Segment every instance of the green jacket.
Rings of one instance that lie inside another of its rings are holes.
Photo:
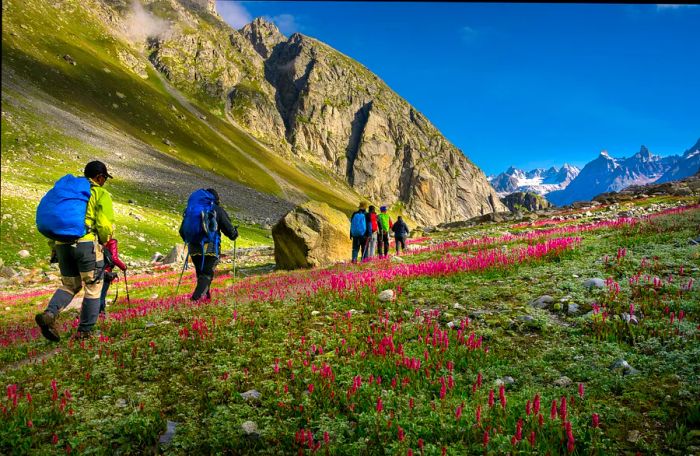
[[[97,233],[99,243],[103,244],[110,240],[113,232],[114,216],[112,200],[110,193],[105,189],[90,179],[91,189],[91,196],[88,202],[85,219],[86,226],[90,228],[89,232],[78,241],[94,240]]]

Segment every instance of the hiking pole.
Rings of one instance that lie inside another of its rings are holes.
[[[236,275],[236,269],[237,249],[237,243],[235,239],[234,242],[234,249],[233,268],[233,277],[235,283]]]
[[[124,277],[124,281],[128,305],[130,305],[130,299],[129,295],[128,286],[127,275],[126,270],[123,270]]]
[[[179,288],[184,272],[185,269],[187,265],[189,254],[189,249],[188,249],[180,276],[178,282],[176,289],[175,295],[177,295]]]

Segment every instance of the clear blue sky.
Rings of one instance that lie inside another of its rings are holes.
[[[258,15],[270,17],[286,35],[296,32],[315,37],[365,65],[426,116],[458,147],[488,174],[500,172],[512,164],[525,169],[567,163],[583,165],[605,148],[613,156],[631,156],[643,144],[658,155],[680,154],[700,138],[700,6],[557,4],[397,3],[348,2],[231,2],[218,0],[216,5],[222,17],[237,28]]]

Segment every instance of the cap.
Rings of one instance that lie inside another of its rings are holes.
[[[106,165],[100,161],[91,161],[85,166],[84,173],[85,177],[89,178],[93,178],[99,175],[104,175],[109,178],[113,178],[113,176],[108,173]]]
[[[218,193],[215,189],[211,188],[207,188],[206,190],[214,196],[215,202],[217,205],[220,204],[220,198]]]
[[[385,212],[387,209],[387,207],[385,206],[381,206],[380,209],[381,212]]]
[[[362,209],[366,209],[368,205],[369,204],[365,201],[361,201],[359,204],[359,208]]]

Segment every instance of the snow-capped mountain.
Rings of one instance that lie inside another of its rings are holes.
[[[552,191],[563,189],[577,176],[580,170],[574,166],[564,164],[561,168],[551,167],[549,169],[539,168],[528,171],[523,171],[512,166],[503,173],[496,176],[489,177],[489,181],[500,196],[504,196],[514,192],[533,192],[541,195],[545,195]]]
[[[687,166],[696,156],[688,152],[683,157],[675,156],[662,157],[652,154],[645,146],[641,146],[640,151],[631,157],[627,158],[613,158],[605,150],[594,160],[585,165],[576,178],[564,189],[551,192],[547,195],[547,199],[554,204],[560,206],[570,204],[576,201],[584,201],[589,200],[601,193],[621,190],[631,185],[642,185],[658,181],[670,170],[678,168],[679,177],[674,177],[670,180],[693,174],[698,169],[688,170]],[[689,158],[688,163],[684,163],[687,154]],[[689,174],[679,175],[686,172]]]
[[[681,179],[696,174],[700,169],[700,140],[699,138],[695,145],[690,148],[681,156],[679,160],[670,166],[670,168],[655,182],[660,183]]]

